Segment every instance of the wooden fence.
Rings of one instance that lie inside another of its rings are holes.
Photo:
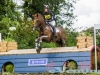
[[[88,48],[89,46],[93,46],[93,37],[87,36],[80,36],[76,38],[77,44],[77,48]]]
[[[10,42],[2,41],[4,42],[0,42],[0,52],[6,52],[12,50],[16,50],[17,48],[17,42]]]

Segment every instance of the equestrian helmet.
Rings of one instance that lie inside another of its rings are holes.
[[[49,6],[48,5],[44,5],[44,9],[45,8],[49,9]]]

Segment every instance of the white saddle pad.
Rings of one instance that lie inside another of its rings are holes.
[[[60,29],[56,28],[56,33],[60,31],[58,30]],[[50,27],[52,32],[53,32],[53,31],[52,27]],[[46,29],[49,29],[47,26]]]
[[[58,28],[54,28],[56,29],[56,33],[60,31],[59,30]],[[53,33],[53,29],[50,27],[52,31]]]
[[[56,28],[56,32],[59,32],[59,30],[60,29]]]

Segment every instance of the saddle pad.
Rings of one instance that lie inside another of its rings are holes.
[[[60,29],[56,28],[56,32],[59,32],[59,30]]]
[[[56,28],[56,32],[59,32],[59,30],[60,29]],[[53,33],[53,30],[51,26],[50,27],[50,28]],[[47,26],[46,29],[49,29]]]
[[[60,31],[59,30],[58,28],[54,28],[56,29],[56,33]],[[52,27],[50,27],[52,32],[53,32],[53,31]]]

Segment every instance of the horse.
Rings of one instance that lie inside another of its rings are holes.
[[[54,42],[55,43],[60,47],[65,47],[66,45],[66,33],[64,29],[62,27],[58,26],[56,28],[56,32],[57,36],[55,39],[52,28],[48,25],[46,24],[44,19],[42,15],[39,13],[37,13],[31,16],[33,16],[33,24],[34,22],[33,26],[33,30],[37,31],[35,30],[37,30],[39,34],[37,38],[36,36],[35,43],[37,53],[41,53],[40,52],[42,48],[41,45],[42,41],[45,42],[49,43],[50,42]]]

